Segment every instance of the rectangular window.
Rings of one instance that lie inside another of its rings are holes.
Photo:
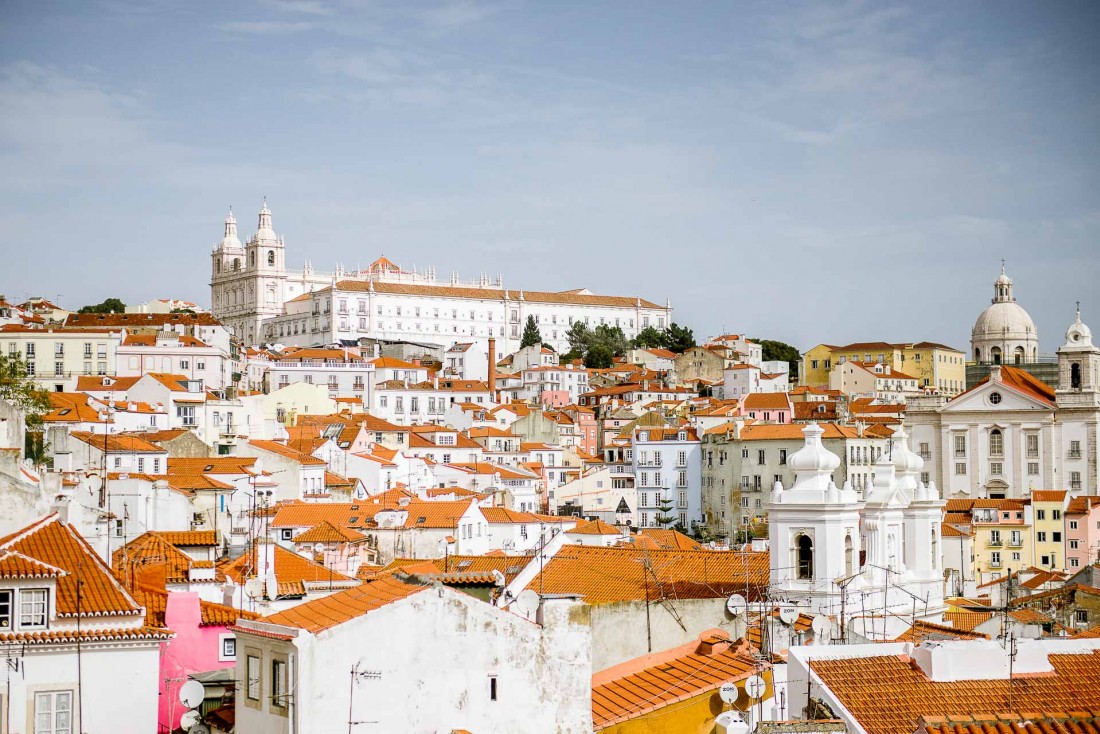
[[[779,461],[780,465],[786,465],[787,461],[787,449],[779,449]]]
[[[235,659],[236,655],[236,639],[233,637],[224,637],[221,641],[221,657],[224,659]]]
[[[991,475],[997,476],[1001,476],[1003,473],[1003,462],[990,462],[990,471]]]
[[[287,708],[287,662],[284,660],[273,660],[271,671],[271,705],[274,707],[283,708]]]
[[[46,691],[34,693],[34,734],[72,734],[73,730],[72,711],[72,691]]]
[[[1070,441],[1069,458],[1081,458],[1081,442],[1078,440]]]
[[[1039,462],[1027,462],[1027,471],[1028,475],[1035,476],[1039,474]]]
[[[758,457],[757,464],[766,464],[766,457],[765,450],[761,449],[758,452]]]
[[[1044,531],[1040,531],[1036,533],[1037,537],[1037,542],[1043,543],[1047,541],[1047,533]]]
[[[1081,624],[1088,624],[1088,609],[1076,609],[1075,612],[1075,619],[1076,623]]]
[[[1076,490],[1081,488],[1081,474],[1079,471],[1070,472],[1070,488]]]
[[[954,449],[956,458],[966,458],[966,438],[962,435],[956,435],[954,438]]]
[[[0,591],[0,630],[10,630],[12,626],[12,596],[13,592],[9,590]]]
[[[20,628],[45,628],[47,621],[48,599],[48,589],[26,589],[20,591]]]
[[[1046,512],[1045,509],[1037,509],[1036,512],[1036,520],[1045,520],[1046,516]]]
[[[1051,515],[1053,520],[1058,520],[1062,519],[1062,511],[1059,509],[1053,509]]]
[[[955,465],[955,475],[966,475],[967,471],[965,463],[961,462],[957,462]]]
[[[246,691],[248,699],[258,701],[260,698],[260,657],[253,655],[248,655],[246,661],[247,691]]]
[[[1036,434],[1028,434],[1026,437],[1026,452],[1027,458],[1039,458],[1039,436]]]
[[[498,701],[498,680],[496,676],[489,676],[489,695],[490,701]]]
[[[1004,445],[1003,440],[1003,435],[999,430],[995,430],[989,435],[990,453],[991,456],[1003,456]]]

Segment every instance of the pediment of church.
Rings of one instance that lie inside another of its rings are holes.
[[[1024,393],[1005,383],[987,382],[956,398],[945,405],[941,410],[942,414],[980,411],[989,413],[1023,411],[1044,411],[1053,412],[1054,408],[1047,403]]]

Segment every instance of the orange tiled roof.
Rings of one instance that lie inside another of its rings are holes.
[[[1100,652],[1091,651],[1081,654],[1050,654],[1049,660],[1054,670],[1053,674],[1016,676],[1011,680],[969,680],[933,682],[904,655],[826,660],[815,659],[811,668],[865,730],[879,734],[912,734],[916,721],[923,715],[952,716],[968,716],[1006,711],[1076,711],[1085,709],[1100,710]]]
[[[166,450],[135,435],[127,434],[96,434],[78,431],[69,434],[74,438],[83,442],[101,451],[108,453],[150,453],[167,454]]]
[[[972,631],[978,626],[987,622],[994,617],[993,612],[946,612],[943,620],[954,628],[961,630]]]
[[[143,534],[112,553],[112,563],[114,570],[132,587],[138,578],[146,579],[146,583],[155,583],[158,587],[168,583],[188,583],[190,569],[200,563],[174,545],[166,536],[190,536],[192,533],[178,532],[163,533],[151,531]],[[222,581],[225,577],[215,573],[215,580]],[[213,536],[213,531],[198,531],[199,533],[208,532]],[[204,543],[200,544],[188,543],[192,545],[208,545]],[[216,541],[209,545],[216,545]]]
[[[988,635],[957,627],[938,624],[918,619],[913,622],[909,629],[897,637],[895,641],[916,642],[927,640],[948,640],[959,639],[963,640],[974,639],[990,639]]]
[[[54,513],[0,540],[0,550],[15,552],[65,572],[57,581],[56,607],[58,616],[75,616],[77,612],[77,587],[80,582],[80,615],[135,614],[141,609],[135,599],[130,595],[95,551],[70,525],[62,523]]]
[[[326,520],[294,537],[294,543],[344,543],[359,542],[365,540],[366,536],[355,530],[342,526],[335,525],[330,520]]]
[[[67,316],[63,325],[65,329],[87,327],[120,326],[145,327],[181,324],[204,326],[221,326],[220,322],[207,312],[197,313],[122,313],[102,314],[88,313],[84,314],[72,313]]]
[[[601,520],[598,519],[593,521],[581,522],[571,530],[567,531],[571,534],[588,535],[623,535],[620,529]]]
[[[1031,495],[1032,502],[1062,502],[1068,493],[1064,490],[1032,490]]]
[[[203,546],[214,546],[218,545],[217,533],[213,530],[203,530],[199,531],[159,531],[158,534],[167,542],[178,547]]]
[[[788,396],[784,393],[750,393],[744,397],[743,402],[744,409],[747,411],[754,410],[785,410],[790,409],[790,402]]]
[[[747,642],[730,643],[727,632],[715,629],[703,634],[703,638],[675,649],[679,656],[669,659],[658,655],[639,658],[640,663],[656,658],[653,664],[613,677],[635,661],[598,673],[593,677],[592,700],[593,725],[596,731],[630,720],[679,702],[702,695],[712,694],[726,682],[741,681],[757,672],[757,663]]]
[[[640,531],[640,534],[654,540],[658,548],[669,550],[701,550],[702,546],[691,538],[675,530],[669,529],[646,528]]]
[[[580,594],[590,605],[661,598],[710,598],[748,591],[751,596],[758,595],[767,585],[769,580],[768,553],[665,550],[650,550],[627,547],[610,548],[593,546],[568,545],[561,548],[545,566],[540,579],[537,575],[527,588],[550,594]]]
[[[300,628],[316,633],[336,626],[393,602],[403,599],[427,588],[423,585],[408,583],[389,575],[380,575],[355,587],[304,603],[260,619],[264,622]]]
[[[256,447],[279,455],[297,462],[303,465],[325,465],[325,461],[309,454],[298,451],[275,441],[254,439],[249,441],[249,444]]]
[[[607,306],[634,309],[640,306],[644,308],[665,310],[661,305],[635,297],[590,295],[572,291],[560,292],[543,292],[523,290],[507,290],[456,286],[357,281],[341,281],[336,284],[336,289],[342,291],[366,291],[372,288],[376,292],[412,295],[467,298],[487,301],[518,300],[521,294],[526,302],[551,303],[596,306]]]
[[[449,501],[426,501],[414,499],[405,508],[408,512],[405,528],[454,528],[458,521],[474,502],[472,499]]]
[[[1055,402],[1055,394],[1052,388],[1023,370],[1006,365],[1001,365],[1000,370],[1002,384],[1023,394],[1034,399],[1052,406]],[[986,376],[972,387],[954,398],[955,401],[990,382],[990,377]]]
[[[297,593],[304,592],[304,582],[319,582],[332,580],[338,582],[354,580],[280,546],[274,544],[274,574],[279,585],[291,585],[297,587]],[[220,565],[220,570],[228,577],[239,583],[243,583],[248,578],[259,576],[261,571],[257,560],[256,545],[252,545],[249,550],[233,561]]]
[[[1025,715],[999,713],[995,715],[959,716],[944,717],[940,716],[925,716],[917,725],[916,734],[1005,734],[1100,734],[1100,716],[1083,711],[1065,712],[1045,712],[1029,712]]]

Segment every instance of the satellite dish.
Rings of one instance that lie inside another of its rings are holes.
[[[733,594],[727,599],[726,608],[729,614],[735,618],[741,617],[747,611],[747,601],[741,594]]]
[[[494,580],[495,586],[502,587],[506,585],[506,579],[504,575],[501,571],[497,569],[492,569],[492,576]]]
[[[538,593],[529,589],[521,592],[514,603],[517,610],[524,616],[529,618],[533,617],[539,606],[540,600]]]
[[[278,583],[276,577],[267,577],[265,584],[265,590],[267,599],[273,601],[278,597]]]
[[[205,691],[203,685],[199,682],[195,680],[187,680],[181,687],[179,691],[179,699],[183,705],[190,709],[198,708],[202,703],[205,697]]]
[[[799,615],[797,608],[793,605],[781,605],[779,608],[779,617],[782,622],[788,626],[793,624],[798,619]]]
[[[263,583],[261,579],[257,578],[252,578],[247,580],[244,586],[245,593],[250,599],[254,600],[261,597],[263,594]]]
[[[825,638],[829,636],[832,628],[832,621],[827,617],[823,615],[818,615],[813,618],[811,626],[815,634],[815,638]]]
[[[718,731],[727,734],[742,734],[748,731],[748,727],[739,711],[733,710],[722,712],[715,720],[715,724],[719,727]]]
[[[180,721],[180,728],[185,731],[190,732],[195,725],[199,723],[199,713],[194,710],[189,710],[182,715]]]
[[[745,690],[751,699],[758,699],[762,697],[766,688],[765,680],[760,675],[751,675],[745,682]]]
[[[740,692],[738,688],[734,682],[728,682],[720,686],[718,690],[722,701],[728,704],[732,704],[738,699]]]
[[[206,725],[202,723],[198,723],[189,730],[188,734],[211,734],[210,728]]]

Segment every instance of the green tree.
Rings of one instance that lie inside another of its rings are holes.
[[[657,329],[652,326],[647,326],[639,332],[633,340],[633,347],[637,349],[654,348],[665,348],[667,344],[664,332]]]
[[[51,407],[49,393],[40,387],[28,373],[26,363],[17,355],[0,355],[0,399],[11,402],[24,411],[26,424],[25,453],[36,465],[45,464],[48,447],[44,439],[42,417]]]
[[[664,333],[665,348],[673,352],[680,354],[695,346],[696,343],[692,329],[680,326],[673,322],[669,324]]]
[[[541,344],[542,340],[541,334],[538,326],[533,316],[528,315],[521,340],[521,348],[532,346],[536,344]]]
[[[671,498],[662,497],[657,504],[658,509],[655,518],[656,524],[662,527],[666,527],[676,522],[677,518],[673,513],[673,503]]]
[[[584,354],[584,365],[588,368],[604,369],[612,367],[613,362],[613,353],[608,347],[602,344],[596,344]]]
[[[602,324],[597,326],[593,332],[593,337],[594,345],[599,345],[607,347],[614,356],[623,356],[630,347],[630,343],[621,327]]]
[[[125,303],[119,299],[113,297],[105,299],[101,304],[87,305],[80,308],[78,312],[83,314],[88,313],[98,314],[117,313],[125,313]]]
[[[781,341],[753,338],[752,341],[762,345],[762,361],[786,361],[790,366],[790,376],[793,383],[797,378],[801,355],[797,348]]]
[[[587,325],[580,321],[576,321],[565,334],[570,346],[570,354],[575,354],[583,358],[587,352],[591,344],[592,338],[592,334]]]

